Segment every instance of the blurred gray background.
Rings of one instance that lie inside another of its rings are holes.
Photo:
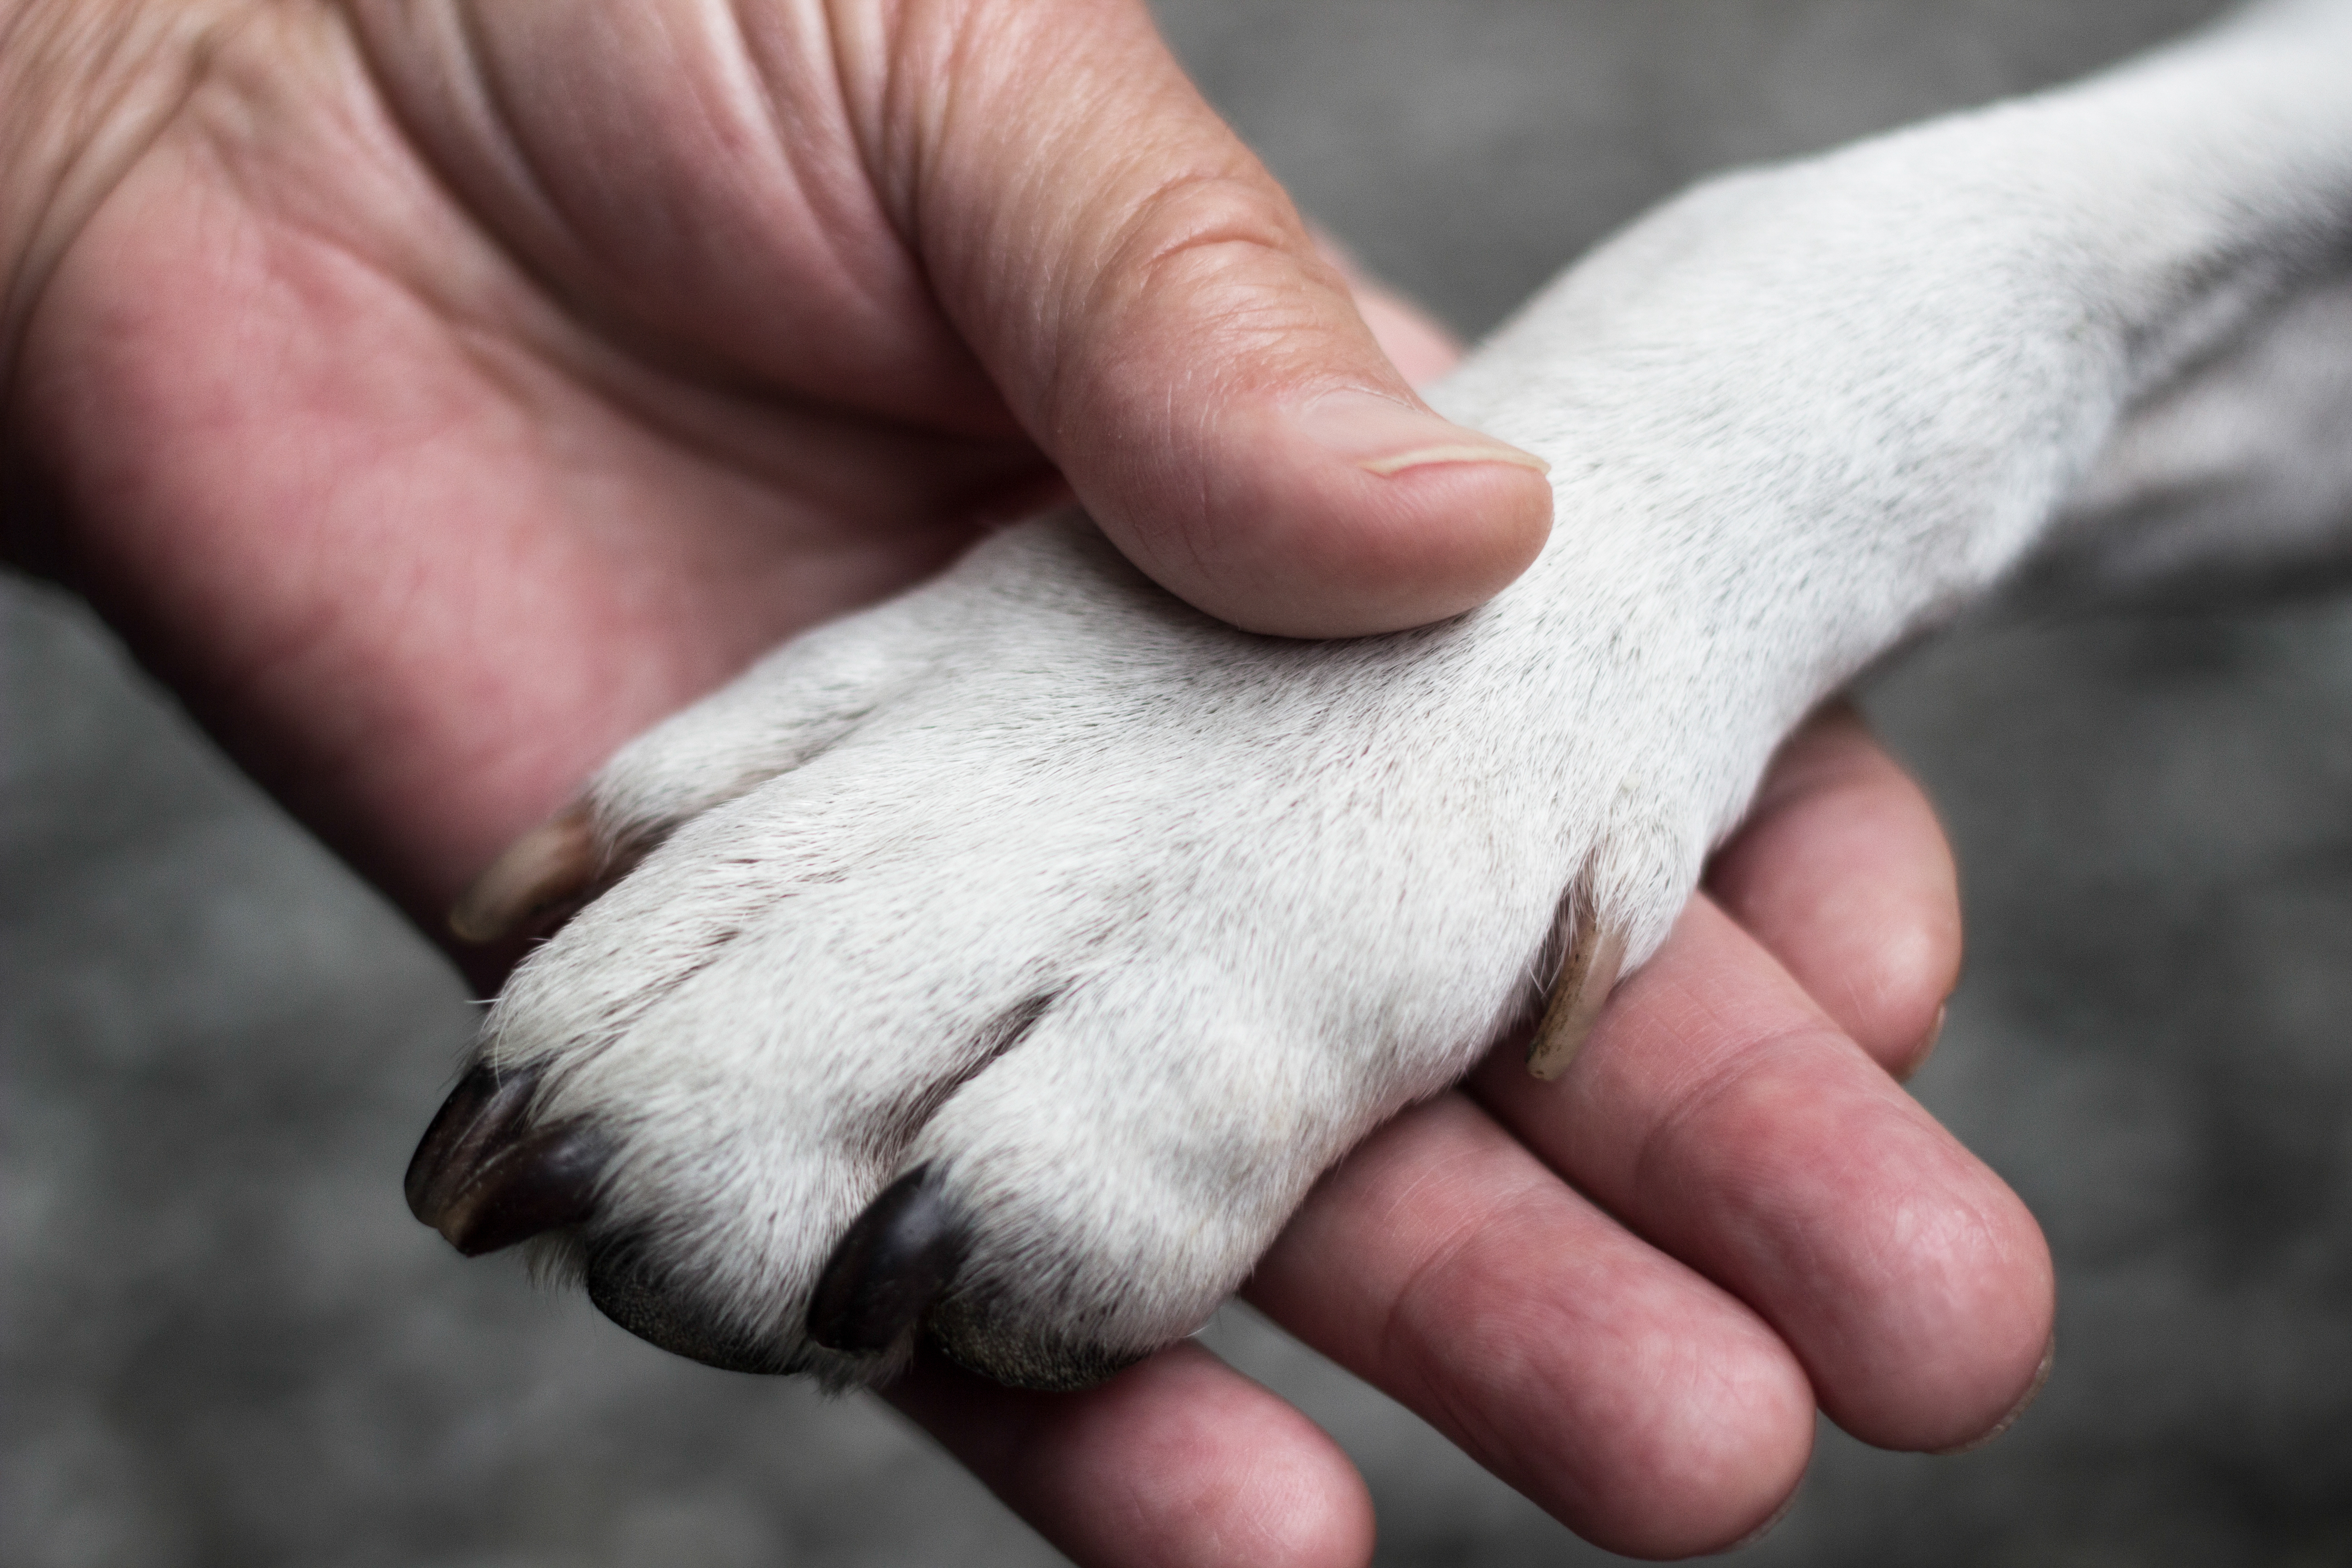
[[[402,1210],[397,1178],[470,1026],[462,988],[427,948],[225,766],[75,605],[13,582],[1,590],[5,1073],[0,1108],[1,1347],[0,1560],[12,1564],[710,1564],[1054,1562],[1052,1553],[887,1411],[668,1359],[498,1261],[466,1265]],[[1945,809],[1964,861],[1973,951],[1945,1042],[1917,1092],[2017,1186],[2047,1226],[2061,1267],[2061,1355],[2046,1396],[2014,1433],[1984,1452],[1947,1459],[1875,1454],[1830,1430],[1797,1510],[1746,1560],[1761,1563],[2339,1563],[2352,1559],[2352,605],[2317,601],[2272,609],[1981,630],[1936,646],[1875,683],[1870,709]],[[1278,5],[1169,0],[1164,21],[1206,87],[1303,200],[1372,266],[1475,334],[1591,241],[1693,176],[2067,77],[2201,18],[2199,0],[1399,0]],[[1333,1429],[1372,1480],[1390,1563],[1575,1562],[1601,1558],[1407,1416],[1237,1311],[1216,1342]]]

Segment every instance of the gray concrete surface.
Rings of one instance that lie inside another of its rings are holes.
[[[0,1115],[0,1562],[34,1568],[106,1564],[738,1565],[1054,1562],[1052,1553],[887,1413],[667,1359],[498,1262],[465,1265],[404,1215],[397,1177],[470,1024],[458,984],[404,926],[229,771],[75,605],[15,583],[0,591],[0,942],[5,966]],[[1797,1510],[1746,1559],[1759,1563],[2314,1564],[2352,1562],[2352,605],[2323,601],[2261,611],[1979,631],[1937,646],[1876,683],[1870,707],[1946,809],[1967,873],[1973,956],[1945,1043],[1917,1091],[2018,1186],[2048,1227],[2062,1269],[2061,1359],[2042,1403],[2000,1444],[1957,1459],[1878,1455],[1829,1430]],[[1589,240],[1694,174],[2064,77],[2195,18],[2189,0],[1863,4],[1856,0],[1711,0],[1706,5],[1425,0],[1265,5],[1188,0],[1163,12],[1186,58],[1308,206],[1381,268],[1475,332]],[[1384,1402],[1238,1312],[1215,1331],[1220,1347],[1330,1426],[1370,1476],[1392,1564],[1570,1563],[1601,1558]]]

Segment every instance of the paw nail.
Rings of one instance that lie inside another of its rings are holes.
[[[1573,1062],[1614,987],[1624,957],[1624,938],[1588,915],[1579,921],[1574,942],[1562,962],[1547,1009],[1528,1047],[1526,1068],[1537,1079],[1550,1080],[1560,1077]]]
[[[586,804],[578,804],[565,809],[510,846],[465,892],[448,915],[449,930],[462,941],[479,944],[499,940],[577,895],[595,879],[601,861]]]
[[[535,1088],[538,1076],[527,1069],[501,1072],[484,1062],[472,1068],[449,1094],[423,1135],[404,1176],[404,1192],[412,1214],[425,1224],[437,1226],[435,1215],[446,1206],[484,1149],[520,1121]]]
[[[814,1293],[807,1320],[809,1338],[827,1349],[850,1353],[871,1353],[887,1349],[912,1329],[949,1284],[965,1257],[968,1242],[940,1183],[926,1165],[902,1175],[872,1202],[847,1230],[829,1258]]]
[[[526,1070],[500,1076],[487,1065],[475,1068],[457,1086],[428,1128],[410,1164],[403,1187],[413,1214],[467,1256],[478,1256],[589,1218],[594,1211],[595,1183],[610,1153],[608,1141],[589,1123],[575,1121],[530,1131],[524,1119],[537,1076]]]

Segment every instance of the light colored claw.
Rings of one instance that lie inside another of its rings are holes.
[[[1605,928],[1588,913],[1581,913],[1570,948],[1563,959],[1544,1015],[1530,1043],[1526,1060],[1528,1072],[1538,1080],[1553,1080],[1565,1072],[1577,1057],[1613,989],[1624,958],[1625,942],[1621,932]]]
[[[532,919],[583,890],[597,876],[603,858],[596,842],[587,804],[579,803],[566,808],[511,845],[463,894],[448,915],[448,927],[460,940],[473,943],[489,943],[511,933]]]

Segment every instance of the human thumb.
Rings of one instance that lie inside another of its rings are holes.
[[[1550,525],[1550,493],[1538,458],[1431,412],[1381,351],[1286,194],[1191,84],[1136,0],[1010,0],[960,7],[951,47],[920,27],[903,32],[899,102],[927,105],[891,142],[903,167],[911,227],[939,296],[1014,411],[1107,533],[1142,570],[1198,607],[1249,629],[1305,637],[1365,634],[1420,625],[1474,607],[1516,577],[1539,552]]]

